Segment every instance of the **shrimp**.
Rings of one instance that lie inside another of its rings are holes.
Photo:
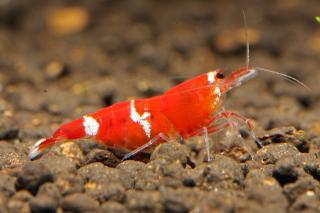
[[[125,102],[120,102],[65,124],[56,130],[51,137],[41,139],[34,144],[29,153],[29,158],[33,160],[39,156],[47,148],[57,143],[67,140],[87,138],[92,138],[99,143],[115,148],[131,150],[122,159],[127,159],[142,151],[149,151],[157,144],[170,141],[180,137],[187,139],[194,136],[204,136],[204,140],[207,154],[207,160],[211,161],[208,135],[218,132],[229,127],[238,127],[239,123],[246,126],[251,136],[260,148],[262,145],[252,131],[252,125],[251,120],[231,111],[225,111],[223,108],[224,95],[230,90],[255,77],[259,71],[275,74],[288,80],[298,84],[310,90],[307,86],[298,80],[290,76],[268,69],[249,66],[249,45],[247,31],[245,31],[246,42],[246,66],[232,72],[226,78],[222,69],[218,69],[202,74],[173,87],[161,95],[149,98],[133,100]],[[245,15],[243,11],[244,22],[245,28],[247,28]]]
[[[222,69],[218,69],[195,77],[180,84],[170,89],[162,95],[144,99],[140,99],[117,103],[93,113],[65,124],[56,130],[51,137],[47,138],[41,139],[31,148],[29,155],[29,159],[35,159],[47,148],[59,142],[72,139],[91,138],[98,142],[114,148],[134,150],[125,155],[124,159],[128,159],[137,153],[151,148],[156,144],[170,141],[178,137],[186,139],[198,135],[204,135],[208,154],[208,159],[210,162],[208,143],[208,134],[214,133],[230,126],[232,122],[216,123],[217,119],[233,117],[244,121],[250,129],[251,127],[248,120],[235,113],[225,111],[218,113],[223,105],[223,95],[234,87],[240,86],[243,82],[255,77],[257,71],[254,69],[249,69],[245,67],[235,71],[226,77]]]

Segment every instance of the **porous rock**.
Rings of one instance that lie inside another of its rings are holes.
[[[27,213],[31,212],[30,206],[29,203],[32,198],[32,196],[29,191],[24,190],[20,190],[22,191],[17,192],[9,201],[7,206],[10,213],[11,212],[16,212]]]
[[[51,197],[45,195],[41,195],[39,196],[34,197],[36,198],[31,199],[30,206],[32,212],[35,213],[40,213],[44,212],[49,213],[55,213],[58,207],[58,201]]]
[[[168,143],[164,143],[156,147],[156,148],[152,153],[150,159],[153,160],[157,159],[158,158],[162,158],[166,160],[168,162],[180,161],[180,163],[184,166],[186,166],[187,162],[188,151],[187,151],[186,147],[176,142],[170,142]]]
[[[14,119],[8,118],[10,117],[5,116],[2,114],[0,114],[0,140],[6,140],[13,139],[18,137],[19,130],[17,127],[17,126],[13,120]]]
[[[118,182],[101,183],[97,183],[89,181],[89,182],[85,184],[85,192],[92,197],[102,203],[106,201],[116,201],[121,202],[124,200],[125,196],[125,190],[123,186]]]
[[[0,190],[1,194],[8,196],[12,196],[16,191],[15,186],[15,178],[9,175],[4,173],[5,172],[0,172]]]
[[[56,185],[56,184],[49,182],[47,182],[40,186],[39,190],[38,188],[37,196],[40,196],[53,198],[53,199],[58,201],[61,197],[60,191]]]
[[[99,210],[99,203],[95,200],[87,195],[80,193],[77,193],[69,195],[65,197],[64,197],[61,203],[61,206],[64,211],[68,211],[80,213],[89,211],[96,212]]]
[[[316,194],[312,191],[306,191],[305,193],[299,196],[296,200],[291,206],[289,210],[291,212],[319,212],[320,210],[320,203],[319,199]]]
[[[10,168],[14,168],[20,166],[22,166],[26,161],[26,156],[18,151],[14,146],[8,143],[4,142],[0,142],[0,169]]]
[[[79,193],[84,191],[84,182],[83,178],[78,175],[65,173],[67,174],[62,174],[58,176],[55,180],[55,184],[59,190],[61,194],[65,196],[66,195],[74,193]]]
[[[119,170],[114,168],[110,168],[105,166],[101,163],[93,163],[83,167],[78,170],[78,174],[82,177],[87,181],[90,181],[98,183],[102,183],[119,182],[127,189],[132,187],[134,182],[133,183],[133,179],[129,176],[127,172],[123,170]]]
[[[167,212],[182,213],[191,211],[199,201],[200,199],[200,194],[199,190],[187,188],[172,189],[168,188],[167,189],[162,191],[161,194],[161,201],[164,211]]]
[[[124,161],[119,164],[118,164],[116,168],[126,171],[131,178],[133,178],[137,177],[138,174],[139,176],[139,173],[145,171],[147,169],[147,165],[145,163],[138,161],[131,160],[128,160]]]
[[[160,192],[156,191],[131,191],[131,190],[127,192],[126,204],[125,202],[125,204],[130,212],[159,212],[161,208],[160,201]]]
[[[294,183],[290,183],[284,186],[284,187],[283,191],[285,195],[290,203],[294,202],[299,196],[300,195],[305,193],[308,191],[312,191],[317,195],[315,196],[320,196],[320,185],[318,181],[309,176],[305,176],[300,178],[296,181]]]
[[[15,185],[17,190],[25,189],[29,191],[33,194],[36,194],[37,190],[38,190],[39,186],[46,182],[52,182],[53,178],[52,174],[48,168],[44,164],[37,162],[31,162],[27,164],[21,169],[21,170],[16,173],[17,179]]]
[[[240,164],[232,159],[221,155],[217,155],[205,168],[203,172],[203,176],[205,177],[204,185],[210,188],[219,186],[224,188],[227,187],[227,188],[232,187],[239,187],[243,184],[244,178],[243,172]]]
[[[257,152],[257,156],[260,161],[265,164],[273,164],[278,160],[281,158],[298,155],[299,151],[296,147],[288,143],[281,143],[279,144],[271,144],[262,148]]]
[[[106,202],[101,205],[101,209],[102,213],[115,213],[113,212],[122,213],[127,213],[128,211],[125,206],[117,202],[111,201],[107,201],[109,202]]]
[[[96,162],[100,162],[109,167],[116,167],[120,162],[120,160],[111,152],[107,150],[98,149],[94,149],[90,151],[85,158],[82,163],[84,164],[88,164]]]
[[[53,175],[55,178],[59,175],[65,173],[73,173],[75,174],[77,170],[76,170],[78,163],[78,161],[73,160],[63,155],[56,155],[52,153],[48,153],[40,158],[38,161],[42,163],[47,166],[47,167]]]

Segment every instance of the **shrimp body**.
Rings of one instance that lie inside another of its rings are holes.
[[[208,127],[213,124],[216,118],[214,116],[222,104],[222,94],[226,92],[231,88],[239,85],[243,81],[253,76],[254,70],[243,68],[232,73],[225,79],[222,73],[222,70],[218,70],[199,75],[176,86],[161,95],[145,99],[139,99],[126,102],[120,102],[91,114],[85,115],[81,118],[75,120],[65,124],[56,130],[50,138],[42,139],[37,142],[31,149],[29,156],[32,159],[36,158],[44,149],[58,142],[70,139],[93,138],[98,142],[111,147],[133,150],[146,145],[149,142],[155,139],[161,142],[181,136],[186,139],[195,135],[199,135],[203,127]]]

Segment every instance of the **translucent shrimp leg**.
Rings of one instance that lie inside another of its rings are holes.
[[[188,137],[199,136],[203,136],[206,148],[207,156],[207,160],[209,163],[212,159],[210,153],[209,136],[209,134],[217,133],[224,129],[229,127],[232,125],[233,121],[228,122],[215,125],[208,127],[203,127],[203,128],[196,131],[193,134],[189,135],[188,136]]]
[[[143,145],[130,152],[123,157],[122,160],[125,160],[130,158],[140,152],[157,143],[159,139],[161,139],[167,142],[169,142],[170,139],[163,133],[159,133],[158,135],[154,137],[149,141]]]
[[[217,115],[218,116],[222,116],[219,118],[224,118],[228,120],[232,119],[230,118],[235,118],[240,122],[244,123],[244,125],[248,128],[250,136],[254,139],[260,149],[263,146],[261,142],[255,135],[252,129],[253,129],[253,126],[251,120],[243,116],[231,111],[224,111]],[[238,127],[239,130],[239,124],[235,123],[234,125],[233,123],[233,128]]]

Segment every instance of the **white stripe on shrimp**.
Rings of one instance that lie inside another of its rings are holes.
[[[147,137],[150,138],[151,136],[151,125],[149,121],[147,119],[152,115],[148,112],[145,112],[141,115],[138,113],[134,104],[134,100],[132,100],[130,104],[130,118],[131,118],[133,122],[140,124],[144,131]]]
[[[99,127],[100,126],[98,122],[97,123],[96,119],[90,116],[84,115],[86,116],[83,116],[84,121],[83,122],[83,127],[84,125],[86,135],[90,136],[94,136],[98,133]]]

